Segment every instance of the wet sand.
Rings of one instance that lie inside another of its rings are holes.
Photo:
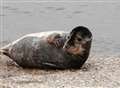
[[[0,45],[1,47],[17,39],[26,34],[36,32],[55,30],[60,30],[69,31],[73,28],[78,25],[83,25],[88,27],[92,31],[94,40],[93,39],[92,49],[90,55],[87,62],[85,64],[82,69],[76,70],[54,70],[28,69],[24,69],[18,66],[17,66],[8,57],[1,55],[0,58],[0,88],[68,88],[91,87],[98,88],[96,87],[107,88],[120,88],[120,38],[120,25],[119,27],[120,21],[120,13],[119,8],[120,10],[120,4],[119,2],[103,3],[104,2],[100,3],[92,2],[94,3],[84,2],[77,2],[71,3],[61,2],[63,3],[57,2],[49,2],[51,3],[45,2],[38,2],[40,3],[32,2],[19,2],[21,3],[15,2],[4,2],[3,6],[2,7],[3,11],[4,12],[0,13],[0,17],[3,19],[1,24],[0,25],[2,27],[0,31],[1,35]]]

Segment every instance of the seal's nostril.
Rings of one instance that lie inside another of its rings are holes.
[[[66,45],[65,47],[66,49],[70,48],[70,45]]]
[[[69,46],[65,46],[66,50],[68,47]]]

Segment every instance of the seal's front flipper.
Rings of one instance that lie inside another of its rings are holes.
[[[64,69],[64,67],[60,66],[59,66],[54,63],[44,62],[46,63],[42,63],[43,68],[48,69]]]
[[[55,33],[50,35],[47,37],[47,42],[51,44],[54,44],[55,39],[62,37],[59,35],[61,34]]]
[[[48,35],[47,41],[48,43],[53,45],[58,48],[59,48],[63,47],[65,40],[60,34],[55,33],[53,34],[49,36]]]

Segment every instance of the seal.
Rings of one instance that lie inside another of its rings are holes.
[[[73,29],[72,30],[70,33],[58,31],[44,32],[28,34],[13,42],[2,48],[1,47],[1,52],[5,55],[9,57],[13,60],[20,66],[24,68],[31,68],[50,69],[74,69],[81,68],[82,66],[88,58],[90,51],[92,39],[92,34],[89,29],[83,26],[78,26]]]

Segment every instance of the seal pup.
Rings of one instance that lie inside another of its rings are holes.
[[[3,54],[8,56],[13,60],[20,66],[24,68],[32,68],[51,69],[67,69],[74,68],[72,69],[79,68],[84,64],[87,59],[88,58],[91,46],[92,38],[92,34],[89,30],[89,29],[83,26],[79,26],[77,27],[76,27],[69,33],[57,31],[49,32],[42,32],[38,33],[28,34],[17,40],[13,42],[2,48],[1,47],[1,51]]]

